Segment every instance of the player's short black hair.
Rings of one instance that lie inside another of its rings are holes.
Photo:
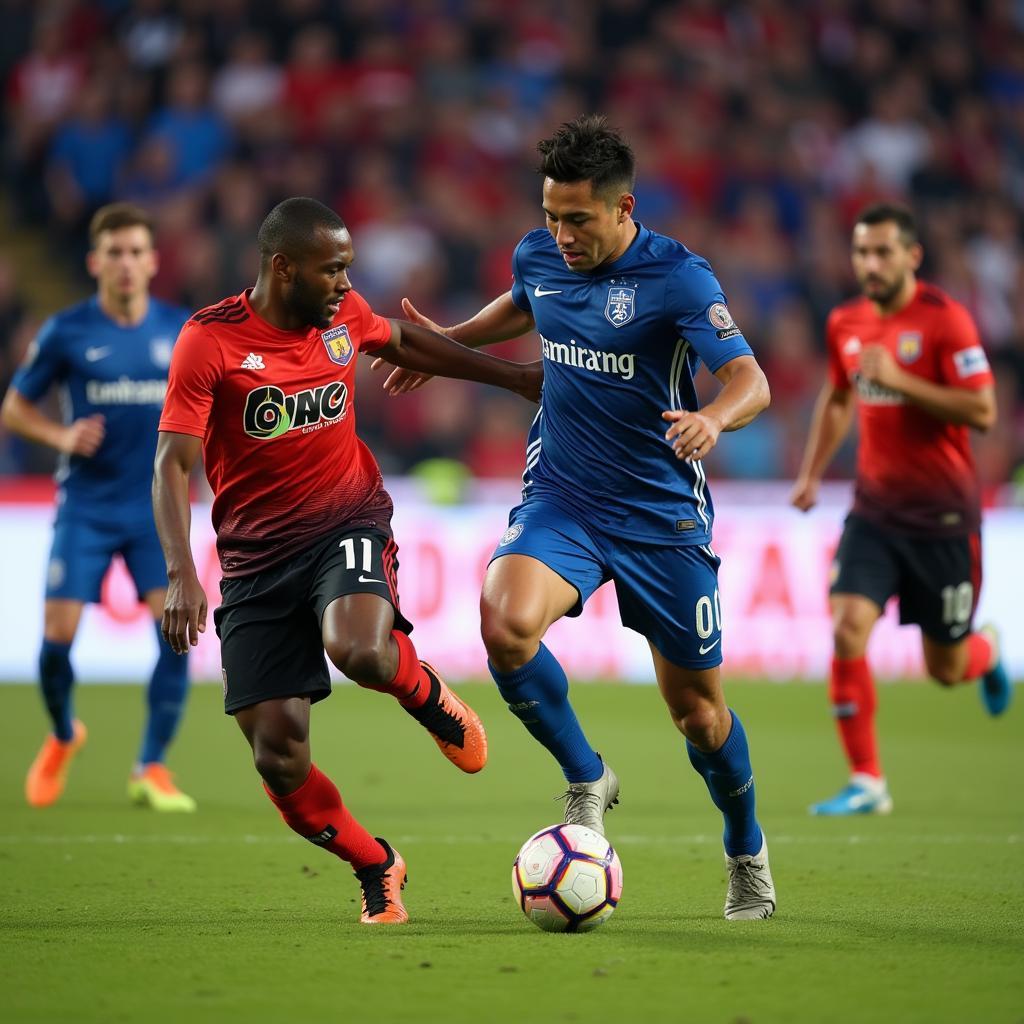
[[[319,201],[309,197],[292,197],[283,201],[273,208],[261,224],[257,236],[257,242],[262,262],[267,261],[276,253],[282,253],[293,259],[301,257],[306,253],[315,234],[321,230],[345,230],[345,224],[336,212]]]
[[[92,217],[89,226],[89,238],[93,248],[97,247],[101,233],[108,231],[114,231],[129,227],[141,226],[147,230],[152,241],[155,235],[153,220],[149,213],[141,207],[130,203],[119,202],[109,204],[99,208]]]
[[[609,127],[604,115],[584,115],[560,126],[553,136],[538,143],[537,148],[541,155],[539,173],[559,183],[569,183],[590,180],[594,194],[631,192],[635,183],[635,159],[632,150],[619,131]]]
[[[860,212],[856,219],[856,224],[865,224],[871,226],[886,223],[895,223],[899,231],[903,244],[907,246],[915,244],[919,241],[919,235],[916,220],[911,210],[902,204],[881,202],[869,205]]]

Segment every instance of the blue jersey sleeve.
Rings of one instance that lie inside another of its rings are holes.
[[[680,336],[686,338],[712,374],[730,360],[745,355],[752,355],[752,350],[730,315],[723,292],[709,265],[702,258],[681,263],[667,278],[665,302],[667,314],[671,317]]]
[[[42,326],[30,346],[25,359],[14,375],[11,386],[30,401],[35,402],[42,398],[54,383],[65,379],[67,368],[63,346],[56,318],[49,318]]]
[[[530,304],[527,290],[523,282],[520,266],[520,254],[526,241],[525,237],[519,242],[514,251],[512,259],[513,281],[511,296],[515,305],[522,310],[532,314],[532,308]]]

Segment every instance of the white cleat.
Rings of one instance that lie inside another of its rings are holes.
[[[772,916],[776,908],[776,894],[769,866],[766,840],[762,837],[761,849],[756,855],[725,856],[729,879],[724,914],[727,920],[748,920],[765,919]]]
[[[566,824],[578,824],[590,829],[603,837],[605,835],[603,821],[605,812],[618,802],[619,781],[613,770],[605,762],[602,776],[598,779],[590,782],[570,783],[563,797],[566,801],[564,819]]]

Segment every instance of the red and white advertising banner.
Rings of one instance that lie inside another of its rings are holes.
[[[827,604],[827,577],[850,490],[841,484],[827,490],[820,508],[803,516],[787,506],[785,485],[765,484],[714,487],[716,514],[713,548],[723,559],[720,575],[725,673],[776,681],[825,678],[831,655],[831,635]],[[426,502],[412,483],[389,484],[396,501],[394,529],[399,546],[399,581],[403,612],[415,625],[416,648],[450,679],[487,678],[485,656],[479,637],[478,595],[486,564],[506,525],[508,509],[518,498],[512,486],[484,491],[469,505],[439,506]],[[35,678],[52,510],[48,504],[0,502],[0,681],[29,681]],[[87,609],[72,655],[77,674],[84,681],[140,681],[147,678],[155,655],[155,639],[146,609],[135,602],[134,590],[123,565],[116,561],[104,584],[102,604]],[[581,617],[556,622],[546,640],[572,678],[654,682],[646,641],[620,624],[614,589],[605,585],[590,599]],[[1020,577],[1024,564],[1024,509],[987,510],[983,534],[984,580],[976,622],[993,621],[1003,627],[1004,652],[1013,675],[1024,678],[1024,632],[1018,628]],[[211,608],[208,630],[191,657],[193,678],[219,680],[221,667],[211,614],[219,599],[219,573],[207,506],[193,509],[193,551]],[[871,638],[870,659],[878,677],[916,676],[923,672],[919,634],[914,627],[900,628],[896,606],[891,603]]]

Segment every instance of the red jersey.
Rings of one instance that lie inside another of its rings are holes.
[[[354,389],[357,355],[384,346],[392,334],[389,321],[375,314],[356,291],[347,293],[330,328],[283,331],[271,325],[252,310],[247,291],[196,313],[183,327],[173,351],[160,430],[202,437],[206,474],[214,495],[212,515],[221,567],[226,578],[249,574],[281,561],[313,544],[318,538],[346,524],[388,528],[393,507],[375,459],[355,433]]]
[[[860,351],[866,344],[884,344],[904,371],[944,386],[977,389],[993,384],[993,376],[968,310],[937,288],[920,282],[909,305],[891,315],[880,316],[867,298],[855,299],[834,309],[828,319],[827,336],[830,381],[837,390],[856,389],[859,437],[854,513],[901,531],[932,536],[957,536],[980,529],[980,494],[967,427],[938,419],[896,392],[865,381],[859,374]]]

